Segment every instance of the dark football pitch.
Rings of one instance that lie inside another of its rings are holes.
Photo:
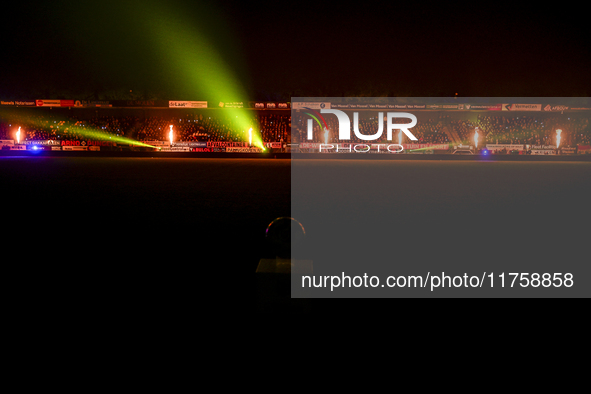
[[[292,215],[292,195],[302,197],[299,190],[291,190],[292,161],[285,159],[18,157],[0,157],[3,259],[15,270],[11,277],[18,290],[15,296],[43,306],[50,300],[53,305],[69,306],[115,304],[122,310],[246,307],[256,309],[255,271],[260,257],[271,257],[264,235],[268,224],[275,218]],[[485,162],[461,161],[303,160],[301,165],[310,183],[305,196],[309,202],[296,208],[298,217],[306,229],[310,242],[323,242],[322,222],[314,219],[330,199],[330,215],[387,215],[407,229],[413,241],[398,238],[398,244],[427,258],[437,257],[445,268],[480,260],[493,261],[539,259],[556,261],[558,272],[574,268],[574,262],[588,260],[589,219],[591,212],[591,162]]]

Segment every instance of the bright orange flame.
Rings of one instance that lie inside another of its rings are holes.
[[[17,144],[20,144],[20,142],[21,128],[19,125],[18,131],[16,133]]]
[[[556,132],[557,136],[556,137],[557,148],[559,147],[561,139],[561,134],[562,130],[561,129],[557,129]]]
[[[169,139],[172,146],[173,140],[173,127],[172,125],[168,126],[170,127],[169,138]]]

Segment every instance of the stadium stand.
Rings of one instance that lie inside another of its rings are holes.
[[[556,129],[562,129],[563,137],[561,144],[568,145],[588,145],[591,141],[591,131],[589,127],[589,117],[585,116],[555,117],[515,116],[510,117],[500,116],[489,116],[479,115],[476,123],[462,120],[452,121],[452,127],[457,132],[464,143],[471,143],[474,130],[477,125],[482,132],[482,142],[492,144],[518,144],[551,145],[555,143]]]
[[[160,115],[138,116],[120,116],[98,113],[85,119],[74,114],[66,117],[48,112],[33,112],[1,111],[0,116],[0,139],[12,139],[14,128],[21,126],[25,132],[21,139],[26,140],[59,140],[102,139],[99,133],[130,138],[142,141],[167,140],[169,125],[174,125],[176,141],[244,141],[243,130],[233,130],[223,113],[207,114],[196,112],[173,116],[169,113]],[[479,128],[480,146],[487,144],[520,144],[551,145],[555,143],[556,129],[563,129],[561,145],[591,145],[591,129],[589,125],[589,116],[585,114],[576,114],[556,116],[481,114],[471,120],[457,116],[453,120],[447,114],[430,116],[425,114],[411,132],[418,138],[417,143],[443,144],[457,142],[451,135],[457,135],[462,143],[472,144],[475,127]],[[253,111],[253,124],[260,132],[264,142],[324,142],[324,133],[315,125],[314,140],[306,140],[306,117],[299,116],[294,119],[293,134],[291,113],[287,111]],[[369,115],[359,119],[359,130],[365,134],[377,133],[377,120]],[[335,117],[325,117],[330,130],[338,130],[338,123]],[[382,137],[372,143],[387,143],[385,129]],[[351,143],[365,143],[358,138],[352,133]],[[398,140],[397,133],[392,139],[395,144]]]

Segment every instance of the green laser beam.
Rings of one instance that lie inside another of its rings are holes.
[[[127,144],[147,147],[156,148],[156,147],[139,141],[128,138],[107,133],[93,127],[70,125],[65,127],[61,131],[58,127],[55,131],[67,137],[68,134],[74,133],[79,134],[88,138],[122,143],[123,144]],[[31,123],[36,126],[46,128],[47,124],[41,121],[37,121],[33,120]],[[27,127],[21,126],[26,131]],[[58,120],[60,123],[65,120]]]
[[[158,52],[163,60],[164,70],[167,77],[177,84],[188,87],[199,94],[209,98],[218,98],[222,102],[245,102],[248,96],[241,81],[234,71],[245,68],[246,61],[236,60],[235,56],[223,55],[210,38],[213,34],[219,34],[230,44],[235,38],[227,32],[213,31],[213,27],[208,27],[207,18],[215,19],[215,9],[211,9],[211,15],[194,15],[183,11],[182,6],[172,6],[168,3],[158,2],[151,0],[142,0],[136,10],[140,13],[135,16],[140,24],[144,35]],[[231,122],[230,126],[234,132],[245,132],[253,127],[252,144],[264,149],[260,130],[256,130],[245,108],[224,108]],[[246,142],[248,140],[248,133],[243,133]]]

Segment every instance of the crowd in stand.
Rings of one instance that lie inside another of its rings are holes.
[[[75,116],[65,118],[45,112],[24,114],[5,112],[0,114],[0,139],[14,139],[14,129],[21,126],[24,131],[20,140],[58,140],[103,139],[107,136],[120,136],[143,141],[168,140],[169,126],[173,125],[175,141],[246,141],[246,130],[239,130],[223,112],[212,116],[201,113],[186,114],[182,117],[160,116],[149,116],[145,117],[97,115],[89,119],[80,119]],[[421,119],[411,131],[419,141],[411,141],[402,134],[402,143],[427,143],[444,144],[452,142],[451,137],[455,132],[464,143],[472,144],[475,128],[479,130],[479,147],[488,144],[513,144],[556,145],[556,129],[562,129],[562,145],[591,145],[591,129],[588,116],[577,115],[536,117],[535,115],[515,116],[479,115],[475,121],[451,119],[447,114]],[[330,131],[327,136],[314,120],[314,132],[312,141],[307,139],[307,117],[301,113],[296,116],[293,126],[290,112],[253,111],[248,121],[261,136],[264,142],[324,142],[326,137],[329,143],[337,140],[338,120],[333,116],[325,117]],[[376,114],[360,113],[358,129],[362,134],[371,135],[378,131],[378,120]],[[398,131],[394,132],[391,142],[387,140],[386,122],[382,120],[383,130],[382,136],[371,143],[398,143]],[[352,130],[350,142],[363,143],[368,142],[358,138]],[[395,119],[394,123],[407,123],[409,119]],[[294,141],[290,141],[293,129]]]
[[[138,140],[162,140],[168,138],[169,126],[173,126],[175,139],[182,141],[245,141],[248,130],[237,129],[231,121],[223,116],[214,117],[201,114],[196,114],[182,118],[174,117],[150,117],[145,120],[138,130],[137,136]],[[290,114],[262,113],[247,121],[256,132],[260,133],[264,142],[271,142],[288,141],[290,137]]]
[[[476,123],[468,121],[457,120],[451,122],[453,130],[457,132],[463,143],[473,143],[474,132],[475,128],[479,127],[479,144],[518,144],[541,145],[556,145],[556,130],[561,129],[561,145],[591,145],[591,130],[588,117],[573,116],[569,117],[562,116],[538,118],[534,116],[515,116],[511,117],[499,116],[489,116],[479,115]]]

